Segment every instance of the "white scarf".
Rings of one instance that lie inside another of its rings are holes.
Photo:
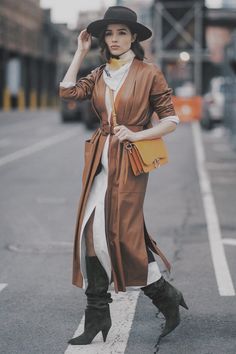
[[[115,91],[119,87],[120,83],[125,75],[128,71],[132,63],[135,56],[134,52],[131,49],[126,52],[118,57],[123,60],[127,60],[127,63],[123,65],[123,66],[116,70],[111,70],[109,69],[109,65],[107,62],[106,66],[103,71],[103,78],[105,82],[111,89]]]

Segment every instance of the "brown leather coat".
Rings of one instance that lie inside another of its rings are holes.
[[[126,290],[126,286],[145,286],[147,281],[148,263],[147,246],[161,257],[168,269],[170,269],[170,264],[147,231],[143,213],[143,206],[148,178],[148,174],[142,174],[138,176],[134,176],[128,162],[127,152],[116,136],[111,134],[109,138],[108,164],[109,168],[108,179],[108,185],[105,200],[105,225],[107,241],[112,265],[112,276],[116,292]],[[172,90],[168,86],[162,73],[156,65],[145,63],[135,58],[132,63],[127,76],[117,95],[115,102],[118,123],[127,126],[130,130],[137,131],[151,127],[150,119],[154,110],[160,118],[176,114],[171,99]],[[73,284],[82,288],[82,276],[80,266],[80,242],[79,237],[86,203],[94,177],[99,170],[99,164],[107,133],[109,132],[108,119],[105,103],[105,85],[102,75],[104,65],[92,71],[89,75],[77,81],[76,86],[69,88],[60,88],[60,98],[72,98],[81,100],[89,98],[100,120],[101,126],[94,133],[90,139],[85,141],[84,157],[85,161],[82,180],[82,192],[80,197],[75,234],[73,262]]]

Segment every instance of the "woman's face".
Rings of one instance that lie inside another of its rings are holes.
[[[112,55],[116,55],[118,56],[129,50],[131,46],[131,43],[134,42],[135,38],[136,38],[136,34],[132,34],[130,30],[126,25],[120,24],[109,24],[106,29],[105,31],[105,35],[104,39],[109,51]]]

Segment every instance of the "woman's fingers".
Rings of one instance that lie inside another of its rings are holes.
[[[122,126],[118,126],[114,127],[114,132],[117,137],[120,137],[120,135],[122,131]]]
[[[86,31],[83,33],[84,38],[87,40],[92,36]]]
[[[115,133],[119,132],[120,130],[124,128],[127,129],[124,125],[118,125],[113,128]]]
[[[118,126],[114,127],[114,130],[115,134],[120,141],[127,140],[131,137],[132,132],[126,127],[123,125]]]
[[[78,37],[78,48],[79,48],[87,53],[89,51],[91,44],[92,39],[91,38],[91,34],[88,33],[86,29],[85,29],[81,31]]]
[[[86,30],[87,29],[85,29],[81,31],[78,37],[82,39],[84,37]]]
[[[81,40],[86,40],[87,41],[91,36],[92,35],[88,33],[86,29],[85,29],[81,31],[79,37]]]

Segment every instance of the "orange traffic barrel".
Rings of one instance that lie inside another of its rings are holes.
[[[185,97],[173,96],[172,98],[175,109],[176,112],[181,122],[188,122],[196,120],[200,120],[202,115],[202,97],[200,96],[195,96],[187,98]]]

